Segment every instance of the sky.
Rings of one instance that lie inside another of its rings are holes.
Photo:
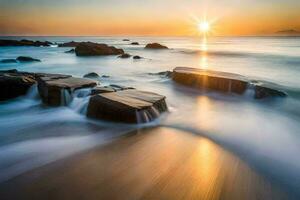
[[[32,35],[81,36],[123,35],[158,36],[193,36],[199,34],[197,23],[200,21],[208,21],[211,26],[210,35],[254,35],[271,34],[280,30],[293,29],[300,31],[300,0],[150,0],[38,0],[0,0],[0,35]]]

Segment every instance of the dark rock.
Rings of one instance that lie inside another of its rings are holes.
[[[184,85],[202,89],[208,89],[220,91],[225,92],[231,92],[241,94],[245,92],[248,86],[248,80],[244,77],[236,74],[207,70],[199,69],[184,67],[176,67],[173,71],[172,76],[173,80],[179,83]]]
[[[109,87],[113,88],[115,91],[125,90],[132,89],[136,89],[132,87],[122,86],[114,84],[110,84]]]
[[[259,85],[255,85],[255,93],[254,98],[257,99],[261,99],[269,97],[285,97],[288,95],[284,92],[276,89],[274,89],[267,87]]]
[[[0,63],[17,63],[17,60],[15,59],[4,59],[0,61]]]
[[[131,89],[132,90],[125,90],[116,92],[112,92],[104,93],[92,96],[89,103],[88,108],[87,115],[88,117],[127,123],[142,123],[151,121],[158,117],[163,112],[167,111],[167,107],[164,96],[154,93],[135,90]]]
[[[112,87],[108,86],[102,87],[99,86],[94,88],[91,90],[91,95],[93,95],[105,93],[112,92],[116,92],[116,90]]]
[[[78,89],[85,88],[91,88],[97,85],[97,83],[96,82],[89,79],[77,78],[72,77],[68,76],[67,77],[63,76],[54,76],[50,77],[46,76],[48,77],[40,77],[38,80],[38,90],[41,98],[44,103],[50,106],[56,106],[65,105],[69,102],[65,99],[65,93],[70,96],[71,96],[74,91]]]
[[[123,39],[123,41],[131,41],[128,39]]]
[[[125,53],[119,56],[117,57],[122,58],[130,58],[132,56],[129,54]]]
[[[75,49],[71,49],[69,50],[64,52],[67,53],[75,53]]]
[[[41,60],[30,57],[23,56],[19,56],[16,60],[20,62],[41,62]]]
[[[105,75],[100,76],[103,78],[109,78],[111,76]]]
[[[75,47],[81,42],[77,42],[71,41],[72,42],[61,43],[63,44],[58,44],[58,47]]]
[[[93,72],[86,74],[82,77],[87,78],[99,78],[99,75],[97,73]]]
[[[147,49],[168,49],[168,47],[160,44],[158,43],[152,43],[148,44],[144,47]]]
[[[109,46],[105,44],[100,44],[89,42],[82,42],[77,45],[75,49],[75,52],[77,56],[96,56],[113,55],[117,55],[122,54],[125,52],[121,49],[118,49],[112,46]]]
[[[37,46],[35,47],[44,46],[48,46],[52,45],[52,43],[48,41],[43,42],[39,41],[35,41],[27,40],[23,39],[25,40],[19,40],[21,41],[15,40],[0,40],[0,47],[3,46]]]
[[[134,58],[132,59],[140,59],[143,58],[137,55],[132,57]]]
[[[149,73],[149,75],[153,75],[164,76],[170,78],[172,77],[172,71],[161,71],[163,72],[153,73]]]
[[[9,70],[5,71],[0,71],[0,101],[9,100],[7,99],[15,98],[19,96],[25,95],[30,87],[36,83],[36,81],[34,75],[30,74],[24,74],[20,73],[19,74],[17,70]]]
[[[139,43],[137,42],[132,42],[131,45],[139,45]]]

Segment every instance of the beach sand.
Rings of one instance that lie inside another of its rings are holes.
[[[253,200],[258,199],[288,199],[285,193],[256,172],[236,156],[209,140],[186,132],[168,128],[154,128],[131,133],[110,143],[76,155],[36,169],[14,178],[0,185],[0,194],[1,200],[23,199],[37,199],[41,200],[54,199],[70,199],[74,200],[81,199],[95,200],[104,199],[128,200],[139,199],[162,199],[166,200],[191,199]]]

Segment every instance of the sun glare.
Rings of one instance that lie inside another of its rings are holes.
[[[201,22],[198,24],[198,28],[201,33],[207,33],[210,29],[210,24],[207,22]]]

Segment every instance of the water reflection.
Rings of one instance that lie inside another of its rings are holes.
[[[208,48],[207,39],[208,38],[204,37],[203,36],[202,41],[200,45],[200,50],[199,57],[200,59],[199,64],[201,69],[206,69],[208,68],[208,64],[207,60],[208,54],[207,55]]]
[[[105,146],[81,155],[57,165],[45,169],[40,169],[21,176],[0,187],[0,195],[6,199],[15,199],[18,194],[24,199],[31,199],[32,195],[38,199],[42,199],[50,193],[57,199],[168,199],[172,200],[181,199],[254,199],[286,199],[285,193],[260,176],[239,159],[233,155],[207,139],[189,134],[190,133],[168,128],[157,128],[152,130],[142,131],[129,137],[125,137]],[[30,182],[27,178],[35,174],[35,182]],[[14,187],[12,191],[10,185]],[[13,184],[17,182],[22,184]]]

